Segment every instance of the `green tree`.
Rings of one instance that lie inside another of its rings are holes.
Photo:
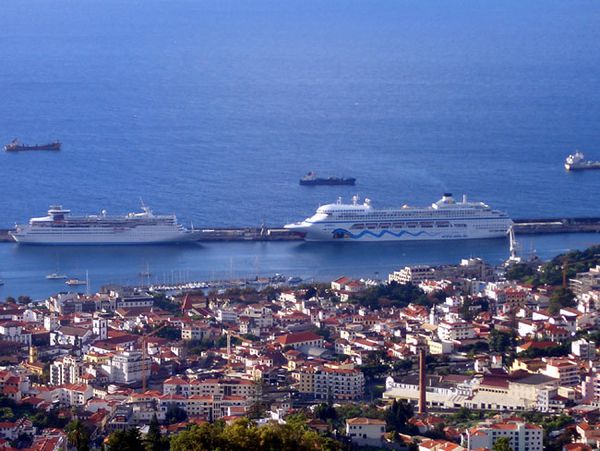
[[[386,412],[385,418],[388,431],[395,431],[401,433],[409,432],[408,420],[414,416],[414,411],[411,405],[402,401],[398,402],[394,400],[391,406]]]
[[[190,429],[183,431],[175,435],[171,438],[170,447],[170,451],[198,451],[223,449],[221,437],[222,429],[222,423],[213,424],[193,425]]]
[[[157,331],[156,336],[163,338],[165,338],[171,340],[181,340],[181,328],[180,328],[173,326],[168,326],[161,329],[158,333]]]
[[[17,298],[17,301],[19,304],[26,305],[30,304],[32,301],[31,297],[23,295],[22,295]]]
[[[535,269],[531,265],[524,263],[517,263],[513,264],[507,269],[505,274],[506,278],[510,280],[525,281],[531,278],[535,275]]]
[[[169,445],[167,437],[163,437],[160,431],[160,426],[156,414],[154,414],[149,424],[149,429],[147,434],[144,440],[146,451],[160,451],[169,450]]]
[[[239,420],[228,426],[224,426],[221,421],[214,424],[194,425],[189,429],[173,436],[171,440],[171,451],[202,451],[215,450],[256,451],[260,450],[275,451],[292,449],[296,451],[312,451],[316,450],[337,451],[341,449],[340,442],[321,436],[315,432],[308,429],[304,423],[300,422],[282,425],[274,423],[259,426],[245,418]]]
[[[90,433],[88,429],[79,419],[72,421],[66,426],[65,431],[67,432],[67,436],[69,444],[73,446],[77,451],[89,451],[89,445]]]
[[[187,415],[186,411],[172,403],[168,408],[165,417],[165,422],[172,424],[182,422],[187,419]]]
[[[12,409],[9,407],[1,407],[0,410],[0,419],[3,420],[10,420],[14,418],[14,414]]]
[[[574,295],[570,289],[561,287],[556,289],[553,291],[549,301],[549,306],[548,310],[553,314],[557,313],[562,308],[571,307],[575,307]]]
[[[499,353],[504,354],[513,348],[515,343],[515,337],[514,333],[510,333],[494,329],[490,332],[489,339],[489,345],[490,351]]]
[[[144,444],[141,438],[140,432],[136,427],[124,430],[113,432],[108,438],[107,445],[108,451],[139,451],[144,449]]]
[[[392,281],[391,283],[374,286],[354,296],[353,300],[364,306],[374,308],[391,306],[406,307],[410,302],[427,306],[431,306],[432,302],[419,287],[410,283],[402,284]]]
[[[335,420],[337,417],[337,413],[335,408],[329,403],[321,403],[315,408],[314,413],[316,417],[324,421],[331,420]]]
[[[493,445],[492,451],[513,451],[511,447],[510,446],[510,439],[507,437],[500,437],[498,438],[497,438]]]

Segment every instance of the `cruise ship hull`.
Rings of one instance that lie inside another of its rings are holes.
[[[495,220],[493,225],[479,224],[467,225],[467,227],[453,227],[435,228],[409,227],[400,229],[372,227],[360,230],[352,229],[352,223],[333,223],[329,224],[301,223],[287,225],[286,228],[292,230],[305,233],[305,241],[385,242],[383,241],[417,241],[485,239],[506,237],[512,223],[511,219],[507,219],[499,222]]]
[[[15,241],[20,244],[31,245],[133,245],[156,244],[172,244],[190,241],[191,234],[184,232],[176,232],[170,231],[162,233],[158,233],[154,230],[150,233],[145,233],[139,230],[134,231],[116,232],[109,233],[103,232],[93,232],[87,231],[79,233],[74,232],[64,233],[29,233],[25,231],[17,232],[10,232],[10,234]]]

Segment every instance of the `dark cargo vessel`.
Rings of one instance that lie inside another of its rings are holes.
[[[61,148],[61,142],[57,141],[51,143],[39,145],[38,144],[32,145],[26,145],[22,143],[19,139],[15,139],[4,146],[4,150],[8,152],[25,151],[59,151]]]
[[[303,177],[299,181],[300,185],[316,186],[317,185],[355,185],[356,180],[355,178],[335,177],[321,178],[317,177],[314,172],[309,172]]]

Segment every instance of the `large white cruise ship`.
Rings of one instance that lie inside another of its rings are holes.
[[[69,216],[70,210],[64,209],[60,206],[51,206],[46,217],[31,218],[27,225],[18,225],[10,234],[18,243],[25,244],[58,245],[91,245],[114,244],[148,244],[182,242],[187,240],[189,233],[184,227],[178,224],[175,216],[169,215],[154,215],[148,207],[142,206],[143,211],[139,213],[130,213],[124,216],[108,216],[104,210],[100,215],[79,216]]]
[[[465,195],[460,203],[455,201],[450,193],[446,193],[440,200],[427,207],[412,207],[405,205],[398,209],[375,209],[368,198],[362,204],[355,195],[351,204],[342,203],[341,198],[334,204],[320,206],[313,216],[300,222],[286,225],[284,228],[304,233],[307,241],[326,241],[337,240],[352,241],[441,240],[490,238],[506,236],[513,222],[506,213],[493,209],[481,202],[469,202]]]

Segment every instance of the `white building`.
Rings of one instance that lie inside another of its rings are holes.
[[[200,340],[211,339],[215,337],[215,330],[211,328],[209,324],[202,322],[183,323],[181,331],[182,340],[188,341],[193,340]]]
[[[402,284],[412,283],[416,285],[426,280],[430,280],[434,278],[434,270],[432,267],[424,265],[419,265],[415,266],[407,266],[398,271],[395,271],[388,275],[388,282],[396,282]]]
[[[102,368],[109,374],[110,382],[126,384],[131,384],[142,381],[143,375],[147,378],[150,376],[151,368],[151,359],[148,357],[143,357],[142,352],[138,351],[124,351],[114,355],[110,360],[109,364]]]
[[[292,374],[296,387],[300,393],[304,393],[310,395],[316,399],[327,399],[330,397],[337,400],[344,400],[348,401],[361,399],[364,395],[365,382],[363,373],[352,365],[341,365],[340,367],[320,366],[305,365],[295,370]]]
[[[0,323],[0,339],[2,340],[15,342],[20,343],[24,345],[31,346],[31,334],[23,330],[23,326],[26,324],[16,321],[8,320]]]
[[[540,373],[558,380],[559,385],[564,386],[572,386],[578,384],[580,381],[579,368],[578,364],[574,361],[562,358],[550,358],[546,360],[546,367],[541,369]]]
[[[92,330],[94,334],[98,336],[100,340],[105,340],[108,336],[108,322],[106,318],[100,317],[94,317],[92,321]]]
[[[438,337],[443,341],[460,341],[475,338],[476,334],[472,323],[461,320],[452,322],[446,321],[441,321],[437,328]]]
[[[510,447],[515,451],[543,451],[543,427],[518,421],[505,421],[503,422],[497,422],[481,423],[477,426],[467,429],[463,437],[463,441],[462,445],[469,450],[480,449],[492,449],[494,444],[499,437],[508,437],[510,441]]]
[[[76,384],[80,382],[80,378],[83,370],[83,363],[76,357],[68,355],[60,359],[55,360],[50,367],[50,384],[53,385]]]
[[[230,323],[228,322],[234,323],[238,321],[239,316],[237,312],[235,310],[231,310],[223,308],[219,308],[217,311],[216,318],[218,322],[223,323]]]
[[[346,420],[346,434],[351,440],[355,444],[359,446],[372,446],[377,447],[382,445],[384,435],[386,431],[386,422],[383,420],[357,417],[359,418],[351,418]]]
[[[596,355],[596,349],[594,341],[589,341],[584,338],[580,339],[572,342],[571,345],[571,353],[576,356],[586,360],[593,360]]]

